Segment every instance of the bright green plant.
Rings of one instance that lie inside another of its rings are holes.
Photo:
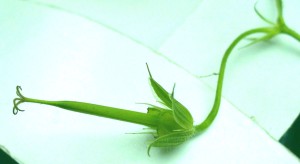
[[[143,125],[147,126],[156,131],[152,133],[156,139],[150,144],[148,150],[148,155],[151,147],[169,147],[178,145],[182,143],[194,135],[195,131],[193,124],[193,119],[190,113],[187,108],[174,98],[174,94],[175,84],[171,94],[166,91],[161,85],[154,80],[147,65],[148,70],[150,77],[150,83],[154,92],[158,98],[158,101],[165,107],[160,107],[152,105],[148,108],[148,112],[146,113],[137,112],[129,110],[116,108],[93,104],[81,102],[69,101],[51,101],[35,99],[30,98],[26,97],[21,94],[21,87],[17,85],[17,92],[16,92],[19,97],[14,99],[14,104],[13,113],[16,114],[20,111],[23,111],[17,106],[25,102],[37,103],[54,106],[73,111],[88,114],[119,120]]]
[[[26,102],[36,103],[54,106],[73,111],[83,113],[129,122],[147,126],[154,130],[152,134],[155,138],[150,144],[148,148],[148,154],[149,154],[151,147],[173,147],[181,144],[190,138],[202,132],[210,126],[216,117],[220,107],[223,82],[227,60],[233,50],[238,44],[242,40],[254,34],[264,34],[264,36],[260,38],[252,39],[253,41],[249,45],[268,40],[279,34],[285,34],[290,36],[299,41],[300,41],[300,35],[288,27],[283,18],[282,0],[276,0],[278,14],[277,21],[273,23],[260,14],[255,7],[255,11],[261,19],[271,25],[270,27],[255,28],[247,31],[239,35],[231,44],[225,52],[221,63],[218,80],[214,104],[209,114],[203,122],[197,125],[193,125],[193,118],[187,108],[174,98],[174,94],[175,84],[171,93],[167,92],[159,83],[154,80],[147,65],[148,72],[150,77],[149,78],[151,86],[158,100],[164,107],[161,107],[153,105],[149,105],[147,113],[144,113],[123,109],[81,102],[69,101],[53,101],[34,99],[26,97],[21,94],[21,87],[17,85],[17,94],[19,97],[14,99],[13,113],[16,114],[20,111],[22,111],[19,107],[20,104]]]

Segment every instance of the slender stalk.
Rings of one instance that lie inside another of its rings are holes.
[[[282,1],[280,0],[276,1],[277,5],[277,9],[278,13],[277,23],[274,27],[260,28],[252,29],[245,32],[241,34],[234,40],[226,51],[222,59],[217,86],[215,99],[214,104],[211,111],[205,120],[200,124],[195,126],[196,132],[200,132],[209,127],[214,120],[218,112],[220,106],[221,100],[222,91],[223,83],[225,72],[226,65],[228,58],[235,47],[240,41],[250,35],[257,33],[266,33],[266,36],[262,37],[256,41],[261,41],[270,39],[276,35],[281,33],[284,34],[288,35],[293,38],[300,42],[300,36],[298,33],[291,29],[286,25],[282,15],[283,11],[282,10]]]
[[[98,116],[114,119],[128,122],[135,123],[151,127],[156,127],[158,122],[158,117],[155,115],[150,115],[146,113],[137,112],[129,110],[99,105],[88,103],[72,101],[52,101],[42,100],[29,98],[25,98],[21,101],[26,102],[37,103],[41,104],[54,106],[62,108],[68,110],[76,112],[88,114]]]
[[[285,25],[284,24],[281,30],[282,30],[282,33],[286,34],[300,42],[300,35],[295,31],[291,29],[287,26]]]
[[[211,111],[205,120],[200,124],[195,126],[196,132],[197,133],[198,133],[204,130],[211,125],[211,124],[214,120],[219,110],[220,105],[221,101],[222,93],[223,82],[225,73],[226,66],[228,58],[230,55],[232,51],[241,40],[250,35],[256,33],[268,33],[270,30],[270,28],[255,28],[257,29],[252,29],[241,34],[234,40],[224,54],[223,58],[222,59],[219,74],[216,92],[215,101],[214,99],[214,104]]]

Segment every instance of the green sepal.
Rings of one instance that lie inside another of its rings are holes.
[[[149,68],[147,64],[147,68],[149,73],[150,78],[149,76],[151,86],[154,91],[156,95],[159,99],[160,100],[162,101],[162,104],[171,109],[172,107],[172,102],[169,96],[169,93],[158,83],[153,79]]]
[[[186,129],[191,129],[193,126],[193,118],[191,114],[188,109],[174,98],[174,91],[175,85],[174,85],[172,93],[170,96],[170,98],[172,102],[172,109],[174,116],[175,121],[183,128]]]
[[[149,146],[147,152],[150,157],[150,151],[152,147],[172,147],[177,146],[181,144],[190,138],[194,135],[194,130],[192,127],[192,129],[181,131],[176,131],[171,133],[167,135],[162,136],[153,141]]]

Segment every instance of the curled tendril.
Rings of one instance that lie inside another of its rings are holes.
[[[22,103],[25,102],[26,97],[21,94],[21,90],[22,90],[21,86],[17,86],[16,89],[16,93],[18,97],[19,98],[15,98],[13,101],[14,106],[13,107],[13,114],[16,115],[19,111],[23,111],[25,110],[21,110],[18,106]]]

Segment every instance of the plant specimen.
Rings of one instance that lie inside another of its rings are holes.
[[[26,97],[21,94],[21,87],[17,85],[17,95],[20,97],[14,99],[14,104],[13,113],[16,114],[20,111],[23,111],[17,106],[25,102],[37,103],[54,106],[69,110],[98,116],[105,117],[143,125],[147,126],[155,130],[152,134],[156,138],[149,146],[148,151],[148,155],[151,147],[167,147],[179,145],[194,135],[195,131],[195,127],[193,125],[193,119],[189,111],[178,101],[174,98],[174,94],[175,84],[171,94],[166,91],[161,85],[154,80],[147,65],[148,70],[150,78],[150,83],[154,92],[164,107],[160,107],[153,105],[149,104],[148,111],[147,113],[144,113],[111,107],[81,102],[69,101],[51,101],[35,99],[30,98]]]
[[[230,45],[225,52],[221,62],[215,98],[213,106],[210,112],[204,121],[198,125],[194,125],[193,117],[185,106],[175,99],[174,94],[175,84],[171,93],[167,91],[156,81],[154,79],[149,69],[148,64],[147,66],[151,86],[158,100],[162,105],[162,107],[149,104],[147,113],[136,112],[129,110],[81,102],[71,101],[52,101],[29,98],[21,94],[21,87],[17,85],[17,94],[19,97],[14,99],[13,113],[16,114],[20,111],[22,111],[19,107],[20,104],[26,102],[36,103],[54,106],[73,111],[88,114],[124,121],[144,125],[149,127],[154,130],[152,133],[155,138],[150,144],[148,148],[148,155],[150,152],[151,147],[173,147],[183,143],[190,138],[202,132],[212,124],[218,113],[220,106],[224,75],[227,61],[233,49],[237,46],[239,42],[248,37],[255,34],[263,34],[263,36],[259,38],[252,38],[252,41],[249,45],[255,44],[259,42],[269,40],[279,34],[286,34],[299,41],[300,41],[300,35],[286,25],[283,16],[283,9],[282,0],[276,0],[277,12],[278,16],[276,22],[273,22],[264,17],[255,7],[255,11],[259,17],[270,25],[269,27],[262,27],[249,30],[239,35]]]

